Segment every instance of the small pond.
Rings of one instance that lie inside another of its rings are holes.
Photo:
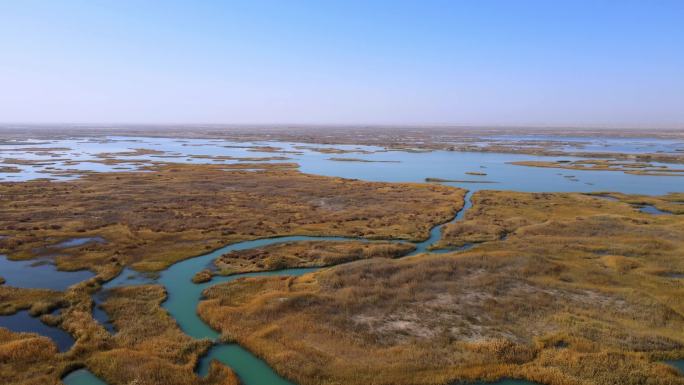
[[[11,330],[17,332],[36,333],[50,338],[57,346],[59,351],[63,352],[69,350],[75,341],[71,335],[65,331],[56,327],[50,326],[44,323],[37,317],[31,317],[27,311],[21,311],[12,315],[0,316],[0,326]]]
[[[61,291],[76,283],[89,279],[95,275],[95,274],[87,270],[71,271],[59,271],[54,264],[48,261],[38,261],[34,260],[24,261],[14,261],[10,260],[4,255],[0,255],[0,276],[4,278],[6,285],[21,288],[32,288],[49,289]]]
[[[67,385],[107,385],[106,383],[94,375],[86,369],[79,369],[71,372],[62,378],[62,382]]]

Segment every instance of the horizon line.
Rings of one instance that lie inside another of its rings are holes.
[[[559,129],[582,130],[667,130],[677,131],[684,130],[684,123],[678,126],[650,126],[646,125],[632,126],[604,125],[571,125],[549,124],[474,124],[440,123],[400,124],[382,123],[291,123],[287,122],[275,123],[216,123],[194,122],[158,122],[154,123],[132,122],[0,122],[0,129],[17,128],[49,128],[57,126],[67,128],[117,129],[154,127],[217,128],[231,128],[235,129],[244,128],[344,128],[364,129],[369,128],[420,129],[438,128],[443,129],[544,129],[555,130]]]

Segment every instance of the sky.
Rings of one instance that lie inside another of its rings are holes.
[[[684,1],[678,0],[470,0],[257,0],[243,1],[59,0],[0,1],[0,122],[31,123],[338,124],[560,126],[684,128]]]

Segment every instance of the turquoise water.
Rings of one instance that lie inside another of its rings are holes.
[[[245,349],[235,344],[223,344],[212,347],[209,353],[200,362],[198,369],[198,374],[205,377],[208,372],[210,362],[214,359],[229,365],[239,377],[244,384],[294,385],[293,383],[279,376],[263,361],[255,356]]]
[[[165,286],[168,293],[168,298],[162,305],[175,319],[185,333],[195,338],[207,338],[214,339],[218,337],[218,333],[203,322],[195,312],[196,307],[201,297],[202,291],[207,287],[224,282],[228,282],[243,277],[283,275],[299,275],[318,270],[315,268],[300,268],[266,272],[248,273],[229,276],[217,276],[212,281],[200,284],[194,284],[190,281],[195,273],[202,270],[214,260],[223,254],[236,250],[242,250],[266,246],[279,243],[299,241],[317,240],[340,241],[348,240],[351,238],[335,237],[322,237],[290,236],[253,240],[229,245],[204,255],[179,262],[162,272],[157,282]]]
[[[439,241],[443,225],[439,225],[433,227],[430,231],[429,238],[424,241],[415,244],[416,248],[415,250],[406,256],[410,256],[425,252],[438,253],[445,253],[466,250],[474,246],[471,244],[466,244],[456,249],[436,249],[430,250],[430,246]],[[468,191],[464,198],[464,205],[462,209],[458,211],[454,218],[446,223],[453,223],[463,219],[467,210],[472,207],[472,203],[471,198],[474,191]]]
[[[62,380],[66,385],[106,385],[106,383],[94,375],[86,369],[78,369],[67,374]]]

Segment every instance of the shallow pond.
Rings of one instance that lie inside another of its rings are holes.
[[[96,274],[86,270],[74,271],[70,272],[57,270],[55,266],[47,261],[34,260],[26,261],[16,261],[8,260],[5,255],[0,255],[0,276],[6,280],[5,285],[22,288],[33,288],[50,289],[62,291],[72,285],[90,278]]]
[[[62,382],[66,385],[106,385],[106,383],[94,375],[86,369],[79,369],[71,372],[62,378]]]
[[[639,211],[653,215],[672,215],[672,213],[664,211],[661,210],[651,205],[644,205],[638,207]]]
[[[76,340],[68,333],[61,329],[47,325],[41,321],[38,317],[31,317],[28,313],[28,311],[21,311],[12,315],[0,316],[0,326],[16,332],[27,332],[39,334],[51,338],[61,352],[69,350]]]

